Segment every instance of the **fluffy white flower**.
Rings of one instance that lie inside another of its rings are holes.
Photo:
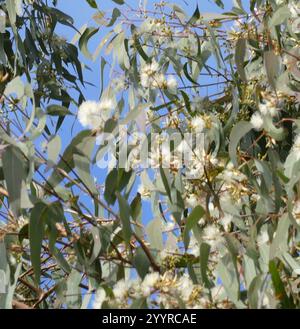
[[[178,280],[177,287],[180,292],[181,296],[184,301],[188,301],[194,289],[194,285],[190,278],[188,277],[189,276],[185,274]]]
[[[260,111],[264,116],[269,114],[272,117],[276,116],[278,114],[278,110],[280,110],[270,102],[267,101],[266,103],[262,103],[259,105],[259,109]]]
[[[185,200],[188,207],[194,208],[195,207],[199,204],[199,199],[196,194],[189,194]]]
[[[161,82],[162,78],[165,82],[165,79],[163,75],[159,73],[157,73],[159,69],[159,64],[154,60],[149,64],[145,64],[141,69],[141,83],[144,88],[153,87],[153,84],[159,85],[162,81]]]
[[[105,291],[101,286],[96,292],[94,301],[93,306],[94,309],[101,309],[102,305],[106,298],[106,293]]]
[[[158,73],[154,75],[151,82],[151,86],[150,87],[154,89],[157,88],[161,88],[161,89],[165,87],[167,83],[164,74],[160,73]]]
[[[221,240],[221,234],[218,228],[214,225],[209,225],[205,227],[203,231],[203,236],[204,241],[211,245],[211,247],[216,247],[219,243]]]
[[[201,153],[202,149],[194,149],[195,154],[191,152],[191,147],[188,145],[184,153],[184,164],[186,168],[186,178],[191,179],[198,179],[202,177],[204,173],[204,157],[203,152],[201,156]]]
[[[221,219],[221,223],[227,233],[229,231],[230,225],[232,221],[233,217],[231,214],[225,213],[223,217]]]
[[[123,280],[118,281],[115,285],[113,289],[113,293],[115,298],[122,301],[123,300],[125,299],[128,293],[128,290],[129,286],[127,282],[123,279]]]
[[[177,81],[174,76],[169,76],[167,80],[167,88],[172,91],[176,91],[177,87]]]
[[[209,211],[211,216],[216,218],[219,217],[219,212],[218,208],[214,206],[213,202],[209,202],[208,207]]]
[[[190,123],[191,128],[194,132],[199,133],[200,133],[204,130],[205,126],[205,121],[199,116],[197,116],[193,118],[192,119]]]
[[[78,119],[82,126],[87,127],[94,127],[97,121],[100,123],[101,119],[99,111],[98,104],[96,101],[85,101],[80,105],[78,113]]]
[[[141,285],[141,289],[144,296],[149,296],[151,293],[156,284],[160,279],[160,275],[158,272],[154,272],[146,275]]]
[[[190,239],[189,246],[189,252],[190,254],[196,256],[194,257],[198,257],[200,254],[200,248],[199,244],[194,235],[195,234],[192,234]]]
[[[114,105],[112,100],[108,98],[103,99],[99,104],[98,102],[99,110],[106,111],[111,110],[113,108],[113,104]]]
[[[260,113],[259,112],[255,112],[252,116],[250,121],[253,126],[256,130],[261,130],[261,129],[263,125],[263,119]]]
[[[112,100],[107,98],[106,98],[99,102],[93,101],[86,101],[81,104],[78,111],[78,119],[79,121],[84,127],[97,128],[102,126],[108,118],[112,109],[114,105]]]

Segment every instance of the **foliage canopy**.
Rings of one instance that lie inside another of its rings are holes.
[[[93,303],[94,307],[153,308],[299,308],[300,266],[300,123],[299,119],[300,85],[300,6],[297,0],[234,0],[232,10],[225,10],[222,0],[215,1],[217,13],[205,13],[197,7],[191,16],[178,5],[161,1],[146,9],[142,2],[134,8],[122,0],[111,0],[112,10],[106,13],[101,8],[101,1],[86,0],[95,11],[92,24],[76,28],[72,17],[58,9],[57,1],[33,0],[1,0],[0,6],[0,308],[87,308]],[[94,100],[86,100],[83,93],[89,85],[83,77],[91,61],[99,61],[101,82]],[[173,144],[169,153],[164,144],[172,134],[183,135],[204,134],[203,144]],[[71,43],[57,33],[59,24],[74,30],[75,36]],[[113,137],[117,155],[105,161],[107,153],[112,154],[112,143],[103,143],[105,134]],[[64,129],[69,129],[71,121],[77,127],[72,140],[66,142]],[[151,167],[142,166],[141,153],[146,144],[152,148],[146,155]],[[129,141],[125,166],[121,164],[123,144]],[[189,147],[193,153],[184,163],[180,153]],[[101,41],[93,52],[90,43],[100,35]],[[98,169],[104,162],[106,170]]]

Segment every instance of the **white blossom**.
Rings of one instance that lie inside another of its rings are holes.
[[[194,289],[194,285],[190,278],[185,274],[183,276],[179,278],[177,285],[177,287],[180,292],[181,296],[184,301],[188,301]]]
[[[170,91],[175,92],[177,89],[177,85],[178,85],[177,81],[174,76],[169,76],[167,79],[167,87]]]
[[[228,232],[230,228],[230,224],[232,223],[233,216],[231,214],[227,213],[225,213],[223,217],[221,219],[221,223],[224,228],[226,232]]]
[[[205,121],[199,116],[197,116],[193,118],[192,119],[190,123],[191,128],[194,132],[199,133],[200,133],[204,130],[205,126]]]
[[[202,236],[204,241],[211,245],[212,248],[216,247],[221,241],[221,234],[219,229],[214,225],[209,225],[205,227],[203,231],[203,236]]]
[[[113,292],[114,296],[116,299],[121,301],[125,299],[128,293],[129,286],[127,282],[123,279],[117,282],[113,288]]]
[[[89,100],[82,103],[79,108],[78,113],[78,119],[82,126],[87,127],[93,128],[97,128],[103,126],[105,122],[108,118],[111,111],[114,105],[112,100],[107,98],[106,98],[99,102]]]
[[[263,125],[263,119],[260,113],[259,112],[255,112],[252,116],[250,121],[253,126],[256,130],[261,130],[261,129]]]
[[[200,248],[199,244],[194,235],[193,233],[190,238],[189,247],[189,252],[190,254],[196,256],[194,257],[198,257],[200,254]]]
[[[154,75],[151,81],[150,87],[154,89],[159,88],[161,89],[165,87],[167,83],[166,80],[166,79],[163,73],[158,73]]]
[[[94,101],[85,101],[80,105],[78,113],[78,119],[81,124],[85,127],[89,126],[90,127],[94,127],[96,123],[100,121],[100,115],[98,105],[98,103]]]
[[[185,200],[188,207],[194,208],[195,207],[199,204],[199,199],[197,195],[195,194],[189,194],[186,198]]]
[[[268,102],[262,103],[259,106],[260,113],[264,115],[264,116],[269,115],[272,117],[276,116],[278,114],[278,110],[280,110],[270,102],[266,101]]]
[[[146,275],[141,285],[141,289],[144,296],[149,296],[151,293],[157,282],[159,281],[160,277],[159,273],[158,272],[154,272]]]

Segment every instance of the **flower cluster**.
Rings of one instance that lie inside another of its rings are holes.
[[[85,101],[80,105],[78,113],[78,119],[82,126],[91,128],[95,129],[98,128],[102,128],[110,116],[112,111],[114,107],[114,103],[112,99],[107,98],[100,101],[101,102],[91,101]]]

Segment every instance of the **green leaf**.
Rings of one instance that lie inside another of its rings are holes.
[[[183,70],[185,75],[188,80],[197,86],[198,86],[197,80],[196,82],[194,79],[193,79],[188,71],[188,62],[186,62],[183,67]]]
[[[113,10],[112,17],[110,21],[107,26],[108,27],[109,27],[113,26],[116,21],[118,18],[119,17],[121,16],[121,13],[119,9],[115,8]]]
[[[228,254],[223,257],[220,260],[217,267],[217,272],[220,277],[221,281],[222,279],[222,284],[230,300],[236,304],[237,306],[239,303],[239,293],[240,289],[239,280],[237,276],[236,269],[231,256]]]
[[[101,99],[102,93],[103,95],[104,83],[104,79],[103,81],[104,75],[104,70],[107,63],[105,59],[102,56],[101,59],[101,75],[100,73],[101,81],[101,87],[99,99]]]
[[[271,275],[272,282],[275,290],[276,298],[277,299],[282,303],[282,307],[285,309],[294,308],[294,306],[292,301],[293,300],[288,298],[284,285],[280,277],[275,260],[271,260],[269,263],[269,271]]]
[[[276,87],[276,81],[279,75],[280,71],[281,63],[280,56],[275,54],[273,50],[269,50],[264,52],[264,64],[268,80],[271,86],[275,91]]]
[[[30,202],[28,198],[28,194],[25,181],[26,177],[25,168],[24,166],[26,163],[24,156],[18,148],[12,145],[6,147],[3,153],[2,157],[3,171],[6,184],[9,196],[10,206],[15,215],[18,216],[20,213],[20,209],[23,208],[30,207]]]
[[[201,243],[200,250],[200,255],[199,260],[200,258],[200,263],[201,277],[205,287],[210,288],[212,287],[212,284],[209,279],[207,273],[208,266],[208,262],[210,251],[210,245],[206,243]]]
[[[86,149],[86,144],[90,143],[90,139],[96,137],[93,137],[90,130],[85,130],[80,132],[77,136],[75,136],[64,152],[57,166],[63,170],[68,173],[74,168],[74,163],[73,154],[78,153],[77,149],[82,151],[83,153]],[[50,187],[55,188],[64,178],[65,177],[58,172],[54,170],[48,181]]]
[[[149,270],[150,265],[151,265],[148,258],[142,248],[140,248],[140,247],[136,249],[136,252],[134,258],[134,264],[141,279],[144,279]]]
[[[38,202],[34,207],[31,212],[29,224],[29,230],[30,252],[30,256],[33,268],[35,279],[36,284],[39,285],[40,281],[41,269],[41,254],[42,242],[44,238],[46,223],[44,216],[48,206],[42,202]]]
[[[42,242],[45,237],[46,229],[46,224],[50,232],[49,248],[52,253],[59,257],[59,252],[56,253],[55,249],[55,245],[57,234],[56,223],[63,221],[64,215],[62,206],[59,202],[55,202],[48,204],[42,201],[38,201],[34,206],[31,212],[29,222],[29,233],[30,255],[31,260],[34,272],[35,281],[38,286],[40,282],[41,268],[41,254]]]
[[[68,277],[66,284],[67,287],[65,295],[66,295],[66,301],[68,308],[73,309],[79,309],[82,301],[82,294],[81,290],[80,285],[82,278],[82,273],[76,270],[74,268]]]
[[[223,9],[224,9],[224,4],[222,0],[214,0],[214,1],[216,4],[218,6]]]
[[[114,2],[120,5],[123,5],[125,3],[124,0],[111,0]]]
[[[109,205],[114,204],[116,199],[115,191],[117,190],[118,176],[118,172],[116,168],[115,168],[111,170],[107,176],[106,181],[105,179],[105,184],[104,197],[106,201]]]
[[[134,38],[134,45],[139,54],[146,62],[150,62],[150,58],[149,57],[143,49],[140,43],[138,36],[135,35]]]
[[[97,4],[95,0],[86,0],[89,5],[93,8],[97,9],[98,8]]]
[[[253,127],[251,123],[246,121],[239,121],[233,128],[230,135],[229,154],[230,158],[234,165],[237,165],[237,160],[236,149],[239,143],[243,136],[245,136]]]
[[[288,233],[291,222],[290,221],[287,214],[285,214],[279,218],[275,236],[272,242],[270,249],[270,260],[277,257],[278,258],[283,254],[289,250],[288,243]]]
[[[192,210],[192,211],[186,220],[186,224],[183,233],[183,239],[186,250],[187,249],[190,241],[189,234],[192,229],[198,222],[203,216],[205,214],[205,210],[199,205]]]
[[[287,5],[286,5],[278,8],[273,14],[269,21],[269,26],[272,27],[282,24],[285,20],[289,18],[291,14],[289,9]]]
[[[10,21],[10,23],[13,25],[11,26],[15,25],[16,21],[16,12],[15,1],[13,0],[6,0],[6,5]]]
[[[236,44],[235,56],[235,60],[237,68],[237,72],[238,72],[241,79],[245,82],[247,82],[247,80],[244,67],[244,62],[246,51],[246,40],[244,39],[238,39],[237,43]]]
[[[93,137],[89,137],[88,139],[87,137],[84,146],[84,148],[81,148],[77,147],[73,154],[74,166],[75,169],[80,179],[84,185],[88,188],[89,192],[90,192],[94,195],[98,194],[93,177],[92,178],[90,168],[91,162],[91,158],[95,143],[95,138]]]
[[[265,292],[262,292],[263,278],[264,275],[263,274],[259,274],[259,275],[253,277],[252,280],[252,282],[249,278],[250,283],[248,283],[249,287],[247,293],[248,298],[249,302],[249,305],[251,309],[257,309],[259,306],[259,297]]]
[[[60,116],[73,115],[73,114],[70,110],[63,106],[57,105],[51,105],[49,106],[48,106],[46,111],[48,115],[53,116]]]
[[[92,226],[91,231],[93,238],[93,248],[92,253],[90,259],[90,264],[92,264],[96,259],[99,255],[102,247],[101,238],[101,232],[98,227],[93,227]]]
[[[163,250],[163,243],[162,228],[162,224],[160,219],[156,218],[149,223],[146,228],[146,232],[150,242],[150,248],[156,250],[156,251],[160,251]]]
[[[160,173],[164,187],[165,187],[166,194],[167,194],[170,201],[172,204],[171,189],[170,191],[169,173],[164,168],[160,167]]]
[[[52,166],[55,164],[60,153],[61,147],[61,139],[59,135],[55,135],[51,137],[47,145],[48,163],[51,167]]]
[[[200,18],[200,13],[198,5],[197,6],[192,16],[188,22],[188,24],[192,24],[191,25],[196,23]]]
[[[88,43],[91,37],[96,34],[99,30],[99,28],[88,27],[83,33],[80,38],[79,41],[79,48],[86,58],[91,59],[92,61],[93,57],[92,54],[89,52],[88,47]]]
[[[131,214],[130,207],[127,202],[124,198],[119,192],[116,192],[117,197],[118,199],[120,212],[120,216],[122,224],[122,230],[124,239],[128,245],[130,242],[130,240],[132,235],[132,231],[130,221],[130,216],[131,218],[130,212]]]

